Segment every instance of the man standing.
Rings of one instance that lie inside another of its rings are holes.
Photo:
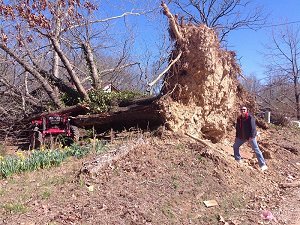
[[[265,160],[258,146],[256,139],[256,133],[257,135],[256,128],[255,120],[254,116],[250,115],[248,112],[247,108],[244,106],[240,108],[241,113],[239,117],[237,118],[236,129],[236,137],[235,142],[233,146],[234,152],[234,156],[236,161],[241,162],[241,158],[239,148],[241,145],[248,141],[250,144],[256,155],[261,170],[263,171],[267,170],[268,167],[266,165]]]

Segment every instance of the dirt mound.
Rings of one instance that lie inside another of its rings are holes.
[[[238,87],[237,75],[241,72],[240,68],[236,61],[234,52],[225,50],[221,48],[216,33],[211,29],[203,25],[197,26],[190,24],[179,24],[165,5],[164,10],[170,21],[170,31],[171,35],[176,41],[175,49],[171,61],[175,59],[178,54],[182,54],[180,58],[172,68],[165,78],[165,84],[163,88],[163,93],[168,96],[161,100],[162,109],[166,119],[168,128],[174,131],[181,131],[196,135],[203,134],[204,137],[215,142],[219,141],[226,133],[227,128],[233,124],[230,123],[236,115],[236,107],[240,102],[240,96],[242,96],[244,91]]]

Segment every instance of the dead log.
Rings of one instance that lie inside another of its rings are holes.
[[[134,149],[134,148],[143,144],[145,144],[145,141],[141,138],[134,143],[136,144],[129,144],[123,145],[117,148],[110,151],[105,154],[94,159],[92,161],[86,162],[83,165],[77,176],[78,177],[83,174],[89,175],[92,176],[96,175],[102,170],[116,162],[127,156],[130,151]]]
[[[206,141],[199,138],[195,136],[188,133],[186,133],[184,134],[191,138],[203,144],[203,145],[208,147],[212,149],[215,147],[211,146],[211,144]]]

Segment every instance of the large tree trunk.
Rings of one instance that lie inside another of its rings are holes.
[[[123,130],[132,127],[147,128],[151,128],[156,127],[164,123],[164,118],[161,114],[160,110],[158,106],[155,102],[149,103],[149,102],[145,105],[138,105],[136,104],[125,107],[117,107],[112,111],[98,114],[86,115],[80,115],[76,117],[72,120],[73,124],[80,127],[90,128],[94,128],[100,131],[104,131],[108,130],[112,128],[116,130]]]

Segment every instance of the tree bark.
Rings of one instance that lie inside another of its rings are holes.
[[[69,85],[64,82],[61,78],[57,77],[53,74],[46,72],[48,71],[41,70],[43,71],[39,71],[42,76],[47,77],[47,78],[54,86],[58,88],[58,90],[62,92],[62,93],[66,93],[69,96],[74,99],[80,98],[80,94],[78,93],[76,89],[73,88]]]

